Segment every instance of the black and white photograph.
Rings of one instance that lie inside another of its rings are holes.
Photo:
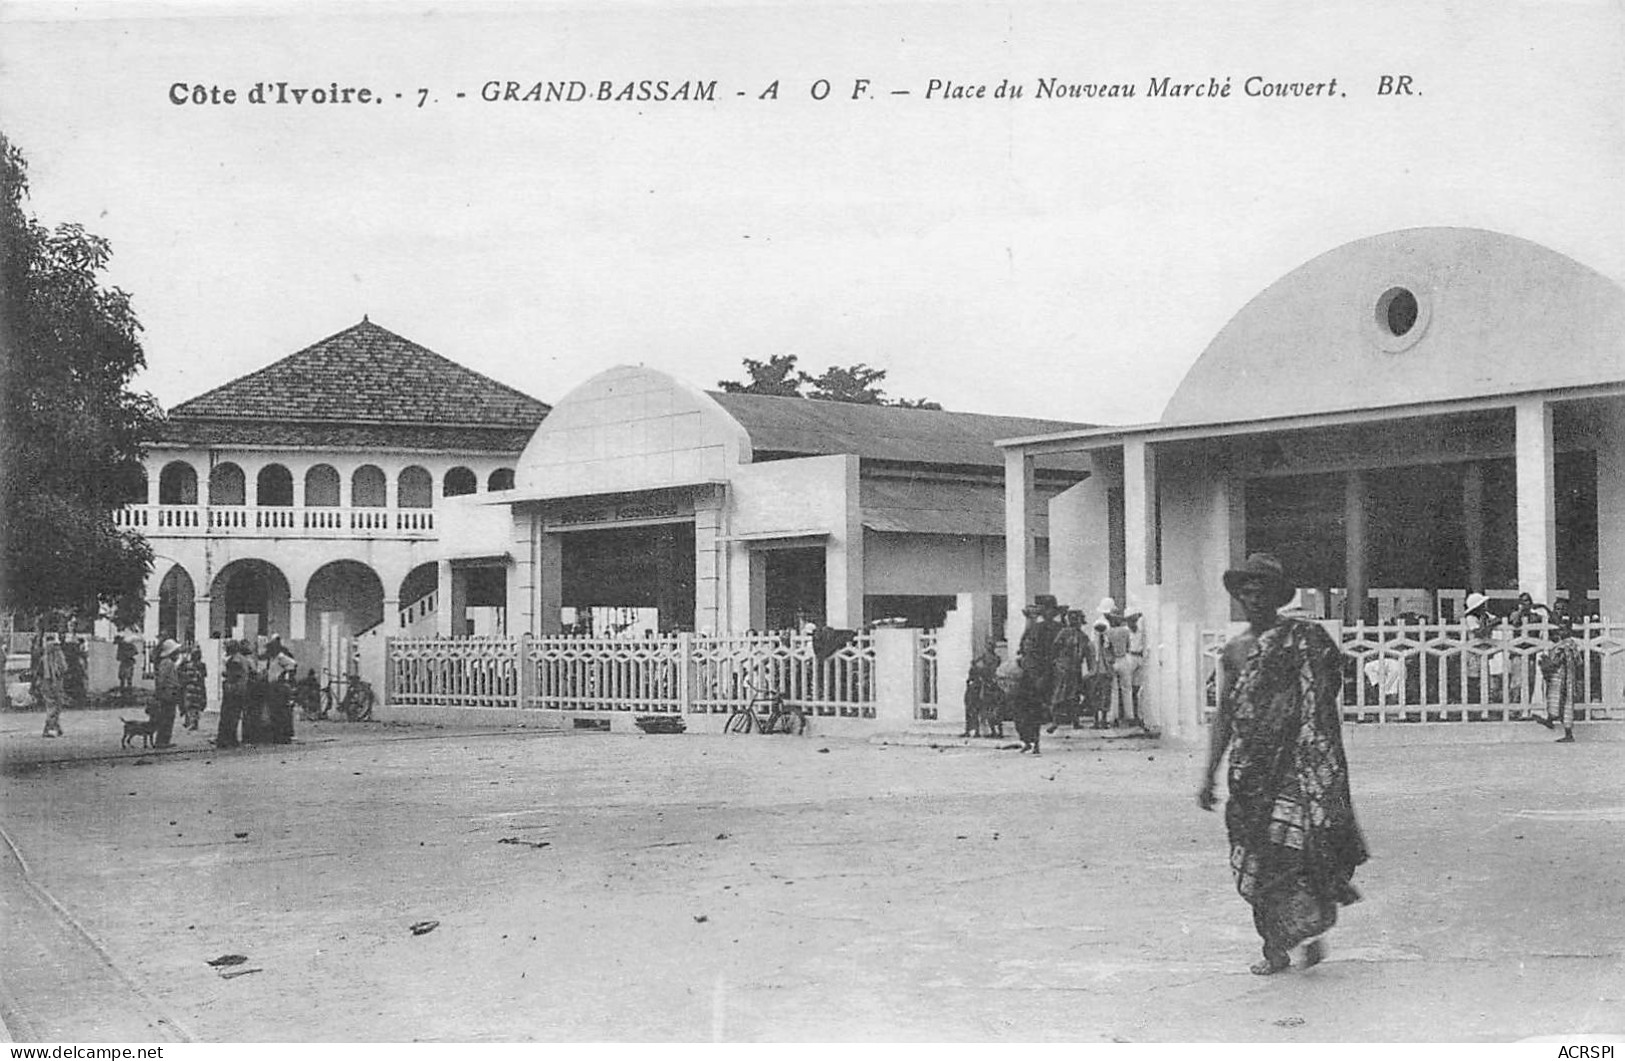
[[[717,2],[661,0],[0,0],[0,631],[7,648],[0,727],[0,1036],[15,1057],[270,1055],[264,1044],[517,1044],[1139,1044],[1410,1044],[1520,1044],[1519,1057],[1607,1061],[1625,1042],[1625,13],[1619,0]]]

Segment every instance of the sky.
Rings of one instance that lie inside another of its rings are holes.
[[[1353,239],[1419,225],[1475,226],[1534,240],[1625,281],[1625,4],[1560,0],[1525,3],[1088,2],[1084,3],[652,3],[0,3],[0,127],[29,158],[32,212],[44,223],[76,221],[113,242],[109,281],[133,293],[149,368],[136,382],[168,407],[345,329],[363,317],[549,403],[612,364],[648,364],[703,387],[742,376],[741,360],[792,352],[808,370],[862,362],[887,371],[886,392],[962,410],[1105,424],[1153,421],[1206,344],[1249,299],[1298,265]],[[706,101],[485,101],[488,85],[582,82],[588,95],[648,80],[716,86]],[[254,84],[367,89],[378,103],[249,102]],[[1132,84],[1134,98],[1037,98],[1044,78],[1061,84]],[[1153,80],[1230,87],[1229,96],[1151,96]],[[1248,95],[1250,80],[1323,86],[1309,98]],[[178,85],[233,91],[236,103],[172,103]],[[1410,93],[1379,92],[1405,74]],[[1006,80],[1022,98],[995,98]]]

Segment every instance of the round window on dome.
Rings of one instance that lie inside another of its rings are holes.
[[[1405,337],[1416,326],[1420,312],[1420,306],[1414,293],[1405,287],[1395,287],[1388,290],[1379,298],[1376,308],[1377,325],[1388,335],[1397,338]]]

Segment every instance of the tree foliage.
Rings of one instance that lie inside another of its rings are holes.
[[[772,355],[767,362],[746,358],[743,363],[750,382],[719,381],[719,387],[726,392],[788,397],[803,397],[800,389],[805,375],[796,368],[797,355],[793,354]]]
[[[128,390],[128,382],[146,363],[129,294],[99,282],[110,256],[109,242],[72,223],[48,229],[24,211],[28,190],[26,161],[19,149],[0,133],[0,361],[0,443],[3,447],[4,508],[0,515],[5,608],[25,615],[61,610],[84,614],[109,605],[122,625],[133,625],[141,613],[143,584],[152,564],[152,552],[143,538],[115,527],[112,510],[141,493],[143,448],[154,436],[162,414],[152,396]]]
[[[746,358],[743,362],[749,382],[719,381],[719,386],[724,392],[807,398],[819,400],[941,410],[940,404],[923,399],[888,399],[880,385],[886,377],[886,370],[873,368],[861,363],[845,367],[831,366],[815,377],[797,367],[797,354],[772,355],[767,362]]]

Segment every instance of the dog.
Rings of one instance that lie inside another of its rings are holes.
[[[123,727],[123,734],[120,747],[127,748],[132,746],[133,738],[140,736],[144,747],[152,747],[155,724],[150,720],[130,720],[120,717]]]

